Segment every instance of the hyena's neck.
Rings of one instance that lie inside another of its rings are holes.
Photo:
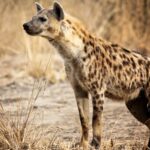
[[[86,52],[84,50],[88,42],[89,44],[94,43],[94,37],[86,30],[84,26],[77,21],[75,20],[76,21],[68,19],[67,19],[63,22],[66,28],[67,27],[69,28],[63,33],[59,34],[59,36],[52,41],[51,42],[61,55],[64,59],[65,60],[79,59],[80,57],[84,56]]]

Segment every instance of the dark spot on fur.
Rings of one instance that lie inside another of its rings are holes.
[[[104,58],[104,53],[102,51],[101,54],[102,58]]]
[[[128,70],[126,70],[127,74],[130,75],[130,71]]]
[[[141,71],[140,73],[140,77],[143,78],[143,75]]]
[[[117,47],[113,47],[114,52],[117,53]]]
[[[91,74],[90,73],[88,75],[90,81],[91,77]]]
[[[147,66],[148,67],[150,67],[150,61],[148,61]]]
[[[113,60],[116,60],[116,56],[112,55],[114,56],[112,56]]]
[[[91,85],[93,86],[91,87],[95,89],[98,88],[98,83],[96,82],[93,82]],[[95,96],[94,98],[96,98]],[[93,75],[94,77],[94,74]]]
[[[94,43],[91,41],[89,41],[89,46],[90,44],[93,48],[94,47]]]
[[[120,54],[120,57],[126,59],[127,58],[125,54]]]
[[[111,46],[103,44],[104,45],[102,45],[105,50],[108,51],[109,51],[109,53],[113,52],[111,50]]]
[[[121,72],[118,72],[118,76],[119,80],[121,76],[120,73]]]
[[[126,58],[126,55],[124,54],[122,54],[122,58]]]
[[[84,43],[86,42],[84,36],[82,40],[83,40],[83,44]]]
[[[96,54],[96,59],[99,60],[98,54],[97,56]]]
[[[133,62],[132,63],[133,68],[136,68],[136,64],[137,63]]]
[[[90,34],[89,37],[90,39],[94,39],[93,38]]]
[[[100,100],[98,101],[98,105],[103,105],[104,103],[104,101]]]
[[[129,59],[133,62],[134,61],[132,57]]]
[[[101,42],[103,42],[103,40],[101,39],[97,39]]]
[[[121,64],[117,67],[121,70],[122,69],[122,65]]]
[[[87,35],[86,31],[84,31],[81,27],[80,32],[81,30],[82,34],[86,36]]]
[[[97,45],[95,49],[96,49],[96,52],[99,52],[100,50],[100,49]]]
[[[98,114],[94,113],[92,119],[96,121],[98,118]],[[96,111],[98,111],[98,108],[95,106],[93,106],[93,109]]]
[[[94,49],[93,52],[94,56],[96,53]]]
[[[139,59],[138,62],[139,65],[142,65],[143,64],[143,60],[141,59]]]
[[[122,63],[124,66],[129,65],[129,62],[124,60],[123,59]]]
[[[121,54],[119,54],[122,59],[123,57],[123,55]]]
[[[86,61],[86,57],[84,57],[81,59],[85,62]]]
[[[123,90],[126,90],[126,87],[124,83],[122,81],[121,86]]]
[[[89,58],[91,58],[91,54],[89,52],[88,57]]]
[[[133,58],[132,57],[130,58],[132,63],[133,68],[136,68],[136,64]]]
[[[71,28],[75,31],[77,31],[75,27],[73,27]]]
[[[110,66],[108,67],[112,67],[112,64],[108,58],[106,58],[106,63]]]
[[[102,111],[103,110],[103,106],[100,106],[100,110]]]
[[[127,53],[130,53],[130,51],[124,48],[123,47],[123,51]]]
[[[93,96],[92,98],[92,101],[93,105],[96,105],[96,100]],[[96,90],[92,93],[94,93],[97,94],[95,92]]]
[[[84,52],[87,53],[87,47],[85,45],[84,50]]]
[[[95,68],[97,69],[98,66],[96,62],[95,63]]]
[[[97,94],[95,97],[95,99],[99,99],[99,95]]]
[[[111,44],[112,47],[118,47],[118,44]]]
[[[97,91],[95,90],[93,92],[95,96],[97,93]]]
[[[118,70],[117,69],[117,66],[115,64],[113,67],[114,71]]]
[[[70,24],[71,24],[71,21],[67,19],[66,21]]]
[[[97,71],[95,68],[94,73],[96,76]]]
[[[92,68],[92,66],[89,67],[89,72],[91,72]]]
[[[94,78],[94,74],[92,72],[91,74],[91,78]]]

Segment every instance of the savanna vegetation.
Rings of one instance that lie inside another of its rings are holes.
[[[67,102],[60,99],[73,99],[73,94],[66,84],[66,78],[63,65],[63,61],[54,48],[44,39],[37,37],[30,37],[23,31],[22,24],[31,18],[36,12],[34,4],[35,0],[0,0],[0,83],[0,135],[0,150],[26,150],[30,149],[41,150],[67,150],[74,149],[70,147],[74,143],[74,139],[70,139],[60,135],[60,129],[54,127],[56,124],[50,127],[48,122],[41,124],[44,114],[40,112],[55,111],[56,116],[61,112],[60,109],[66,107]],[[69,13],[78,18],[86,25],[90,32],[93,32],[94,34],[112,42],[117,43],[129,49],[132,49],[149,56],[150,48],[150,0],[136,0],[132,1],[128,0],[66,0],[61,0],[60,2],[66,10]],[[146,129],[144,129],[141,136],[136,137],[138,134],[130,134],[134,137],[133,140],[128,140],[123,144],[118,141],[111,138],[105,138],[103,146],[102,146],[104,150],[134,150],[141,150],[146,144]],[[107,128],[112,127],[111,129],[104,129],[110,131],[112,136],[113,129],[118,132],[120,122],[122,122],[124,116],[115,117],[111,108],[105,113],[110,115],[109,121],[105,120],[108,124]],[[130,118],[126,122],[130,121],[133,130],[137,133],[143,126],[131,118],[131,123]],[[49,7],[53,2],[52,0],[36,0],[39,2],[45,7]],[[47,104],[51,103],[57,110],[53,109]],[[114,108],[118,108],[120,113],[123,109],[113,105],[112,105]],[[49,99],[50,96],[52,100],[45,103],[45,99]],[[52,101],[58,100],[59,104],[57,105]],[[130,133],[130,125],[128,125],[128,133]],[[75,103],[69,103],[73,108]],[[75,131],[71,128],[70,132],[74,133]],[[118,124],[118,128],[114,128],[116,124]],[[71,94],[68,97],[67,92]],[[35,103],[40,99],[38,104]],[[61,98],[57,98],[59,94]],[[68,89],[63,91],[63,88]],[[46,90],[46,95],[45,97],[44,94]],[[114,121],[112,124],[110,120]],[[55,117],[52,118],[56,121]]]

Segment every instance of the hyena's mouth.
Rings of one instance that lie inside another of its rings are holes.
[[[27,34],[28,33],[30,35],[37,35],[43,32],[41,31],[43,30],[35,31],[29,30],[25,30]]]

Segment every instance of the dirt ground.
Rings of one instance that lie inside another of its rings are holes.
[[[72,89],[68,82],[64,80],[64,82],[53,84],[46,84],[44,91],[39,96],[37,100],[34,105],[34,109],[37,115],[36,119],[36,124],[39,124],[41,126],[47,126],[52,128],[52,135],[58,129],[58,137],[67,142],[68,141],[80,138],[80,125],[78,113],[76,103]],[[132,115],[128,111],[124,103],[120,103],[111,101],[106,101],[104,105],[103,126],[103,132],[102,141],[103,145],[108,144],[115,144],[115,150],[128,150],[127,145],[131,145],[133,150],[141,150],[142,146],[146,144],[149,133],[147,128],[143,125],[134,119]],[[23,71],[26,66],[27,61],[22,54],[17,55],[13,54],[9,56],[4,56],[0,61],[0,99],[5,109],[9,112],[14,116],[16,116],[16,109],[14,109],[16,105],[25,104],[28,100],[31,94],[33,87],[34,80],[30,77]],[[90,126],[90,139],[92,131]],[[92,108],[90,114],[92,116]]]

